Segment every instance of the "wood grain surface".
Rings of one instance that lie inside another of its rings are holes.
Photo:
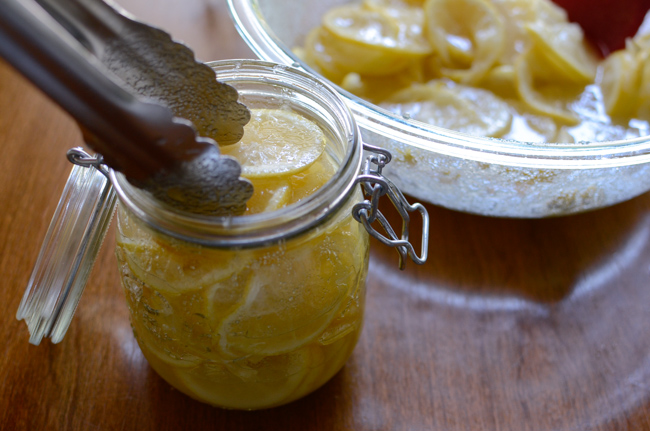
[[[410,264],[404,272],[398,271],[396,253],[373,241],[368,283],[367,320],[359,345],[344,369],[320,390],[290,405],[259,412],[224,411],[195,402],[170,387],[149,368],[131,333],[113,251],[113,231],[108,236],[68,334],[61,344],[28,345],[28,329],[14,318],[43,237],[70,168],[63,154],[68,148],[83,144],[75,123],[5,63],[0,63],[0,268],[2,277],[0,327],[0,430],[294,430],[415,431],[436,430],[525,431],[650,430],[650,194],[613,207],[576,216],[539,220],[516,220],[473,216],[428,205],[432,221],[429,263],[419,267]],[[191,46],[203,60],[253,57],[231,25],[223,0],[123,0],[119,3],[137,16],[168,31]]]

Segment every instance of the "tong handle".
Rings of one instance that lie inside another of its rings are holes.
[[[195,132],[190,122],[174,116],[168,107],[143,101],[123,86],[120,80],[103,65],[95,52],[102,47],[102,39],[119,30],[119,19],[126,19],[109,6],[98,0],[40,0],[40,4],[33,0],[1,0],[0,5],[0,55],[76,119],[88,144],[103,156],[108,165],[136,181],[143,181],[160,171],[171,167],[179,161],[179,153],[190,159],[203,152],[211,143],[197,141]]]

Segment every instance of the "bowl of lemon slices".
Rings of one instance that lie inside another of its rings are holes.
[[[490,216],[533,218],[570,214],[600,208],[630,199],[650,189],[650,41],[643,28],[627,39],[623,47],[604,56],[586,37],[581,26],[570,20],[566,10],[549,0],[228,0],[231,14],[241,35],[261,59],[294,66],[325,78],[347,102],[359,124],[364,142],[390,150],[394,158],[386,172],[403,191],[417,198],[455,210]]]

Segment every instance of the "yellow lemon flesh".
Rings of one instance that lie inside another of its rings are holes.
[[[271,109],[252,109],[250,122],[245,126],[243,138],[237,144],[221,147],[222,153],[236,158],[242,167],[242,176],[251,179],[275,177],[293,174],[304,170],[316,161],[323,152],[326,143],[324,134],[317,124],[302,116],[289,110]]]
[[[577,114],[571,109],[571,105],[576,102],[584,87],[573,83],[565,83],[538,79],[535,70],[545,70],[538,62],[532,51],[528,53],[520,56],[515,63],[516,84],[520,98],[530,109],[539,114],[545,115],[563,124],[574,125],[580,122]]]
[[[376,9],[366,8],[360,5],[346,5],[331,10],[323,17],[323,25],[310,33],[305,49],[307,58],[313,58],[318,66],[326,72],[326,76],[340,76],[350,72],[355,72],[372,76],[384,76],[399,72],[415,61],[431,52],[431,48],[423,36],[409,26],[400,26],[396,19],[380,8]]]
[[[568,80],[585,84],[593,82],[595,76],[597,60],[595,54],[587,46],[581,30],[577,24],[569,23],[564,23],[553,25],[537,23],[528,24],[527,29],[533,40],[533,44],[536,48],[535,52],[540,54],[555,66],[554,75],[547,78],[549,80]]]

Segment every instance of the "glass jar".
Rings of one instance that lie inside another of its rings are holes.
[[[426,210],[420,205],[409,205],[399,191],[381,173],[382,166],[390,161],[390,155],[381,151],[364,159],[363,147],[352,115],[333,89],[312,76],[289,67],[253,60],[212,62],[218,79],[237,88],[241,102],[251,108],[290,110],[316,123],[325,135],[327,159],[333,163],[333,174],[320,188],[287,207],[251,215],[220,217],[184,213],[160,203],[150,194],[131,185],[124,176],[105,167],[100,160],[72,150],[68,156],[76,165],[89,165],[92,169],[74,168],[50,230],[33,274],[17,316],[27,321],[35,345],[46,335],[59,342],[68,326],[110,218],[114,193],[118,197],[116,253],[134,334],[149,364],[170,384],[191,397],[215,406],[237,409],[258,409],[281,405],[308,394],[328,381],[346,362],[359,338],[364,314],[365,283],[368,267],[369,233],[399,250],[401,260],[408,256],[420,264],[426,259],[426,234],[422,242],[422,258],[418,258],[408,240],[408,212],[419,211],[424,219],[423,231],[428,232]],[[401,237],[397,236],[377,209],[377,198],[387,194],[405,219]],[[80,244],[81,257],[70,262],[66,258],[76,253],[57,249],[59,244]],[[308,168],[300,181],[307,182],[319,174]],[[371,226],[376,219],[387,232],[381,235]],[[91,196],[97,196],[93,210],[87,208]],[[57,289],[57,277],[67,281]],[[70,204],[79,188],[77,204]],[[365,201],[362,191],[372,197]]]
[[[250,108],[288,108],[313,120],[326,132],[328,152],[336,162],[338,170],[328,183],[308,198],[286,208],[266,213],[225,218],[184,215],[163,207],[146,193],[132,186],[120,175],[111,176],[120,200],[117,215],[117,257],[135,336],[150,365],[175,388],[200,401],[226,408],[251,409],[271,407],[291,401],[313,391],[331,378],[344,364],[356,344],[362,326],[366,276],[368,264],[368,233],[352,216],[352,206],[363,199],[355,180],[361,165],[361,146],[347,112],[337,99],[304,75],[288,73],[286,68],[265,69],[258,65],[233,62],[214,66],[220,80],[237,88],[241,101]]]

